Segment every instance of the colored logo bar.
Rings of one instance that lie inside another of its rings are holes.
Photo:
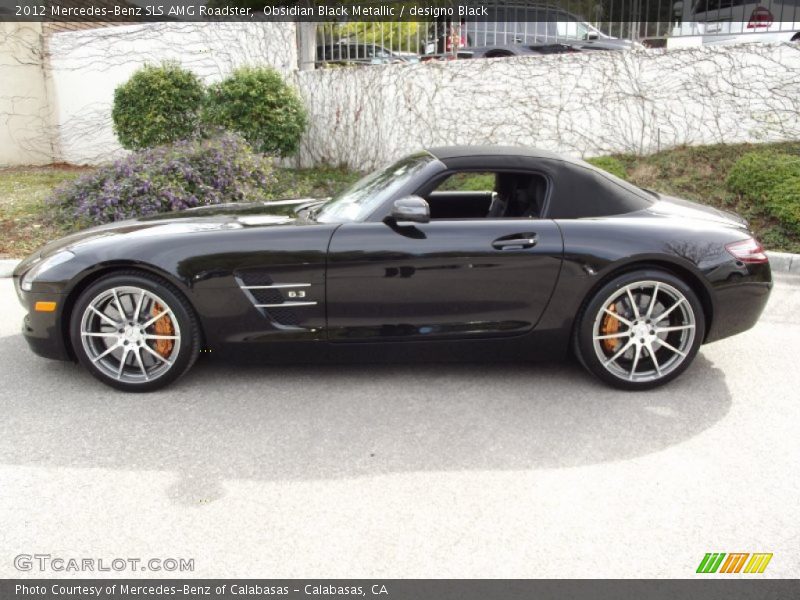
[[[705,574],[718,573],[733,574],[743,572],[748,574],[763,573],[771,560],[773,553],[706,553],[700,564],[697,568],[696,572]]]

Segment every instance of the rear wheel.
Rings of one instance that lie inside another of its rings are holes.
[[[126,391],[151,391],[165,386],[185,373],[195,361],[200,350],[199,329],[192,308],[175,287],[158,277],[134,272],[125,272],[104,277],[85,290],[78,300],[72,314],[70,330],[72,345],[79,360],[94,376],[108,385]]]
[[[643,270],[625,274],[612,280],[598,291],[585,306],[579,320],[575,338],[576,354],[587,369],[602,380],[622,389],[638,390],[656,387],[674,379],[689,366],[701,345],[705,330],[705,321],[702,306],[693,290],[682,280],[665,272],[653,270]]]

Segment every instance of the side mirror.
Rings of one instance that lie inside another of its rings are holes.
[[[599,34],[595,31],[590,31],[586,33],[585,39],[590,41],[599,39]]]
[[[428,203],[422,198],[418,196],[408,196],[395,201],[391,213],[390,218],[396,222],[403,222],[426,223],[430,221],[430,209]]]

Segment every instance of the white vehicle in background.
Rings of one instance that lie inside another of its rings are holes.
[[[484,20],[456,19],[440,19],[430,23],[427,40],[422,47],[422,54],[444,56],[448,55],[490,58],[569,51],[597,50],[622,51],[644,47],[637,41],[622,39],[605,34],[582,17],[550,5],[500,1],[493,3],[487,2],[488,18]]]
[[[679,0],[673,4],[675,16],[681,21],[673,30],[674,39],[698,36],[703,45],[715,45],[760,42],[800,41],[800,0],[764,0],[760,2],[751,0]]]

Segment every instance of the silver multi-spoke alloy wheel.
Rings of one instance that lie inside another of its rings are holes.
[[[107,275],[88,287],[78,299],[70,318],[70,339],[77,358],[96,377],[110,386],[126,391],[150,391],[161,388],[185,373],[195,361],[199,353],[201,342],[200,328],[193,309],[183,294],[172,284],[155,275],[132,271],[122,271]]]
[[[620,275],[605,284],[587,300],[577,324],[574,347],[577,356],[586,368],[603,380],[622,389],[646,389],[661,385],[676,377],[687,368],[694,358],[705,335],[705,315],[702,303],[693,288],[676,275],[655,269],[644,269]]]
[[[102,292],[93,299],[83,313],[80,332],[83,349],[93,363],[110,377],[122,382],[134,384],[154,380],[162,376],[173,367],[173,358],[180,352],[181,336],[180,327],[173,311],[164,300],[155,294],[142,288],[130,286],[119,286]]]
[[[666,376],[678,367],[687,357],[697,331],[694,312],[686,297],[678,290],[667,283],[646,280],[629,284],[616,291],[608,297],[596,315],[593,331],[594,351],[604,367],[614,376],[631,381],[646,382]]]

